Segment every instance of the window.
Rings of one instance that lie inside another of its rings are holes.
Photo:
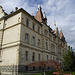
[[[35,43],[35,37],[32,37],[32,45],[36,44]]]
[[[29,41],[29,34],[26,33],[25,36],[25,42],[28,43]]]
[[[46,48],[48,51],[48,43],[46,41]]]
[[[49,39],[51,39],[51,35],[49,35]]]
[[[0,51],[0,59],[1,57],[1,49]]]
[[[52,59],[52,56],[49,57]]]
[[[40,33],[40,27],[38,27],[38,33]]]
[[[53,41],[55,41],[55,37],[53,37]]]
[[[38,39],[38,47],[40,47],[40,39]]]
[[[33,22],[32,29],[35,30],[35,24]]]
[[[28,71],[28,66],[25,66],[25,70]]]
[[[29,26],[29,20],[27,18],[26,22],[26,26]]]
[[[32,61],[35,61],[35,53],[33,53],[32,56]]]
[[[35,70],[35,67],[33,67],[33,70]]]
[[[38,59],[40,62],[40,54],[38,54]]]
[[[47,61],[48,59],[48,54],[47,56]]]
[[[55,57],[52,58],[55,60]]]
[[[28,61],[28,51],[26,51],[25,54],[25,60]]]
[[[39,70],[41,70],[41,67],[39,67]]]
[[[51,44],[51,51],[54,52],[55,52],[55,45],[53,44]]]
[[[48,34],[48,32],[45,28],[44,33],[46,37]]]

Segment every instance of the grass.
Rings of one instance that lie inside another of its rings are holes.
[[[75,72],[69,71],[64,71],[61,73],[72,73],[70,74],[75,75]]]
[[[32,74],[29,73],[27,74],[19,74],[22,75],[42,75],[44,73],[30,73]]]
[[[43,73],[34,73],[32,74],[20,74],[23,75],[43,75]],[[69,71],[64,71],[61,73],[72,73],[70,74],[75,75],[75,72]],[[46,75],[56,75],[52,73],[54,72],[52,71],[48,71],[50,72],[46,72]]]

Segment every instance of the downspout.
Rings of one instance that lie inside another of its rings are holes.
[[[1,37],[1,47],[0,47],[0,52],[2,50],[2,44],[3,44],[3,36],[4,36],[5,20],[6,20],[6,17],[4,16],[4,23],[3,22],[2,37]],[[0,62],[2,62],[1,56],[0,56]],[[0,54],[1,55],[1,54]]]
[[[5,23],[6,17],[4,15],[4,21],[2,33],[1,44],[1,51],[2,49],[3,39],[4,33]]]

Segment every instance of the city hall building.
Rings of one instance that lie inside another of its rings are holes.
[[[63,58],[64,54],[67,50],[67,43],[61,29],[59,32],[58,28],[57,26],[55,30],[54,30],[48,25],[47,24],[47,19],[45,13],[46,12],[42,13],[42,10],[40,5],[39,3],[37,12],[35,16],[31,15],[23,9],[18,9],[16,6],[15,11],[11,11],[10,14],[5,13],[1,5],[0,8],[0,72],[3,74],[9,73],[7,75],[11,74],[8,72],[16,71],[17,73],[21,72],[25,72],[29,70],[32,70],[34,68],[30,68],[26,65],[29,63],[33,63],[31,62],[35,61],[50,60],[51,59],[61,62]]]

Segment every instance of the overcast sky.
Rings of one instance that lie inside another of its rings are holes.
[[[54,23],[54,19],[56,22],[56,26],[60,28],[58,29],[62,29],[64,35],[69,46],[70,44],[73,48],[74,50],[75,48],[75,0],[0,0],[0,4],[3,8],[5,11],[5,12],[9,13],[11,13],[9,12],[13,10],[14,12],[15,7],[18,7],[19,9],[22,8],[26,10],[26,11],[32,15],[32,14],[35,15],[37,11],[37,7],[40,2],[42,9],[43,13],[45,11],[47,17],[48,25],[50,25],[50,26],[53,30],[55,28]]]

